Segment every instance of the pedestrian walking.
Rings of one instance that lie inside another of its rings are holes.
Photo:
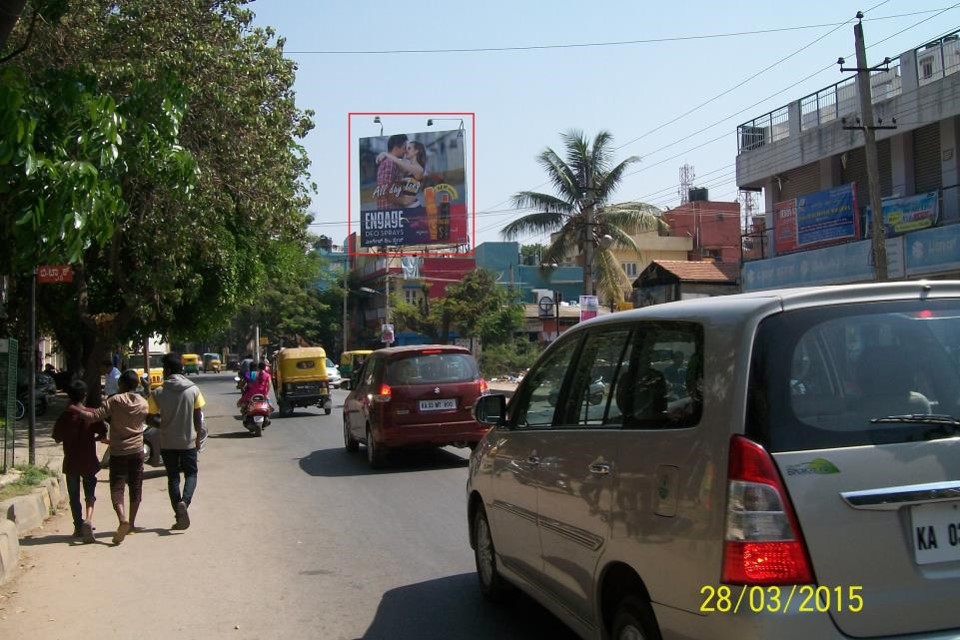
[[[164,384],[149,395],[149,411],[152,422],[160,428],[161,454],[166,468],[169,496],[176,520],[172,530],[186,530],[190,525],[189,510],[197,484],[198,472],[198,451],[202,445],[206,435],[202,410],[205,405],[205,400],[199,388],[184,376],[180,355],[176,353],[168,353],[163,357]],[[183,475],[183,493],[180,488],[181,475]]]
[[[73,537],[82,537],[85,543],[95,542],[92,525],[98,472],[100,468],[95,441],[104,439],[107,434],[106,426],[101,422],[90,424],[84,419],[83,405],[88,389],[84,382],[77,380],[68,385],[67,394],[70,402],[55,424],[53,431],[53,437],[56,442],[62,444],[64,453],[63,472],[67,480],[69,500],[74,526]],[[86,509],[84,513],[81,505],[80,494],[82,486]]]
[[[101,363],[100,372],[104,379],[104,385],[103,392],[105,397],[109,397],[118,393],[119,389],[118,383],[121,373],[119,369],[114,365],[110,359],[104,359]]]
[[[148,402],[136,392],[139,385],[138,373],[133,369],[122,372],[118,382],[118,393],[106,399],[100,408],[89,412],[87,420],[109,420],[109,477],[112,503],[118,519],[118,527],[113,539],[114,544],[121,544],[127,535],[134,529],[142,495],[144,464],[144,451],[143,435],[148,414]],[[124,493],[129,488],[129,512],[124,509]]]

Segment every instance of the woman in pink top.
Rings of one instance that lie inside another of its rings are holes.
[[[247,384],[241,397],[238,401],[237,406],[242,407],[255,395],[263,395],[269,397],[271,385],[271,376],[267,369],[267,362],[261,361],[257,367],[255,378]]]

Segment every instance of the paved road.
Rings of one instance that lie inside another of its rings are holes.
[[[109,543],[117,521],[110,508],[106,472],[101,473],[95,522],[99,545],[71,544],[69,516],[59,515],[41,532],[23,541],[27,571],[13,583],[0,589],[0,638],[105,638],[299,638],[392,640],[549,638],[563,640],[575,637],[561,623],[521,593],[505,606],[488,605],[479,594],[467,537],[464,497],[466,450],[448,449],[401,456],[382,472],[368,471],[363,451],[349,455],[342,448],[341,407],[346,392],[336,391],[333,415],[325,417],[319,409],[299,409],[292,418],[276,419],[260,440],[250,437],[234,416],[237,394],[229,374],[197,377],[207,399],[211,439],[201,456],[199,486],[191,512],[193,524],[187,532],[169,532],[173,519],[161,469],[149,471],[139,525],[145,528],[116,548]]]

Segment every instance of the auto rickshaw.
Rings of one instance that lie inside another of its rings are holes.
[[[363,363],[369,355],[374,352],[371,350],[355,350],[353,351],[346,351],[342,353],[339,367],[342,380],[341,387],[347,389],[352,388],[352,380],[354,376],[362,367]]]
[[[161,352],[154,352],[149,354],[149,370],[145,371],[143,367],[135,367],[138,376],[142,381],[145,380],[144,387],[149,386],[149,391],[152,391],[162,386],[164,381],[163,368],[163,358],[165,354]],[[142,361],[138,358],[132,358],[133,362]]]
[[[198,354],[189,353],[181,355],[181,362],[183,366],[184,375],[188,375],[192,374],[196,375],[200,375],[200,367],[201,360]]]
[[[213,372],[217,373],[221,372],[222,364],[220,356],[218,353],[208,352],[203,354],[203,369],[205,373]]]
[[[284,417],[291,415],[296,407],[302,407],[314,405],[324,409],[324,414],[329,415],[332,411],[329,384],[326,368],[326,354],[323,348],[317,347],[307,348],[282,348],[275,354],[272,374],[274,389],[279,405],[280,415]]]

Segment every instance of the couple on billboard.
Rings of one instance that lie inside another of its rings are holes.
[[[419,202],[420,184],[424,174],[427,160],[426,149],[422,143],[409,140],[406,134],[398,134],[390,137],[387,144],[388,150],[378,154],[376,159],[377,167],[377,180],[374,194],[377,199],[377,208],[382,210],[400,207],[406,208],[418,206]]]
[[[449,240],[450,224],[450,195],[445,192],[439,193],[439,203],[437,191],[432,187],[427,187],[421,190],[421,182],[424,178],[427,161],[426,147],[421,142],[410,140],[406,134],[397,134],[390,137],[387,142],[388,151],[377,154],[377,178],[374,196],[377,200],[377,210],[384,210],[400,208],[411,209],[422,207],[426,215],[428,241]]]

